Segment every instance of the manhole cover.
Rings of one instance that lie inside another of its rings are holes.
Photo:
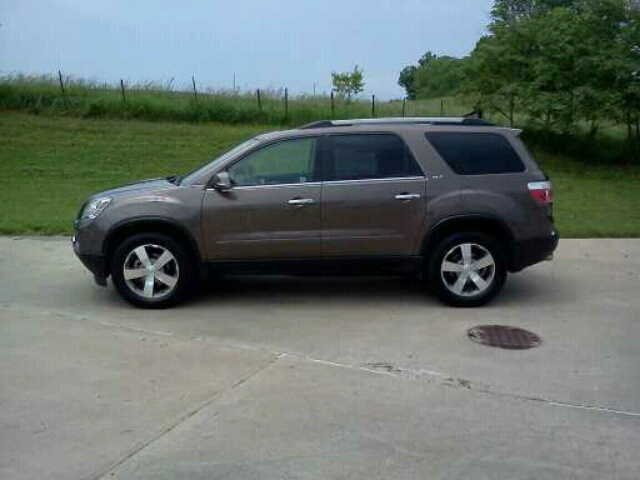
[[[468,331],[468,335],[471,340],[486,345],[506,349],[527,349],[536,347],[540,345],[541,341],[540,336],[526,330],[514,327],[495,325],[473,327]]]

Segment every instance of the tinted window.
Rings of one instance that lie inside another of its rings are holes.
[[[444,132],[428,132],[425,136],[451,168],[458,174],[465,175],[498,174],[524,171],[525,167],[510,143],[502,135],[491,133],[466,133]]]
[[[233,184],[237,186],[248,186],[304,183],[312,180],[315,152],[315,140],[310,138],[285,141],[269,145],[251,153],[228,169]]]
[[[328,176],[330,180],[352,180],[422,176],[423,174],[420,168],[403,141],[398,136],[389,134],[373,134],[371,135],[347,135],[330,137],[329,172]]]

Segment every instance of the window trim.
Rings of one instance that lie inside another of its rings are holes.
[[[241,191],[268,188],[281,188],[302,187],[306,187],[321,186],[323,182],[318,181],[314,181],[315,182],[293,183],[264,184],[258,185],[233,186],[232,191],[240,190]]]
[[[321,182],[334,184],[339,183],[392,181],[414,179],[426,179],[426,175],[423,170],[415,155],[403,137],[396,132],[384,131],[372,131],[368,132],[343,132],[327,133],[323,138],[323,143],[321,147],[322,155]],[[405,151],[405,155],[408,155],[417,167],[420,174],[415,176],[407,175],[396,177],[387,177],[389,176],[358,179],[339,180],[333,179],[334,174],[333,170],[335,162],[333,156],[332,139],[336,137],[348,137],[350,136],[392,136],[396,138],[403,144]]]
[[[338,184],[350,184],[355,183],[359,184],[366,183],[397,182],[413,181],[418,180],[424,181],[427,178],[424,176],[404,176],[402,177],[388,177],[372,178],[362,179],[340,180],[325,180],[321,183],[334,185]]]

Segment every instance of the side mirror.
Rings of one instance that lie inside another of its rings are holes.
[[[228,172],[223,171],[216,174],[213,178],[211,182],[212,187],[219,192],[224,193],[229,191],[232,189],[232,185],[230,177]]]

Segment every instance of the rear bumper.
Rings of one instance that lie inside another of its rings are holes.
[[[551,258],[559,243],[559,233],[554,229],[549,236],[531,239],[515,243],[509,270],[512,272],[517,272],[522,270],[527,267]]]
[[[106,286],[106,281],[108,274],[106,267],[106,259],[104,255],[88,254],[80,252],[79,243],[74,235],[71,242],[74,252],[87,269],[94,275],[95,280],[99,285]]]

